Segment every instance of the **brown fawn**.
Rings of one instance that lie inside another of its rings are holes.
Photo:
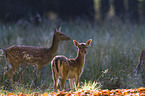
[[[61,29],[57,30],[55,27],[54,30],[53,40],[52,44],[50,48],[39,47],[33,46],[16,45],[14,45],[6,49],[2,49],[1,52],[2,50],[7,60],[10,64],[11,68],[9,70],[7,74],[11,84],[13,84],[13,76],[15,72],[19,67],[21,64],[30,65],[28,66],[35,65],[36,65],[37,69],[38,82],[40,79],[40,74],[42,67],[43,67],[51,62],[51,61],[56,54],[58,50],[59,42],[65,40],[70,40],[70,37],[69,37],[63,33],[62,34]]]
[[[70,89],[74,89],[73,84],[73,80],[75,80],[75,87],[79,87],[78,81],[79,83],[79,78],[81,75],[83,71],[83,67],[85,62],[85,56],[87,51],[87,47],[91,44],[92,39],[89,40],[85,43],[78,43],[77,41],[73,40],[74,44],[78,49],[76,58],[74,59],[69,59],[64,56],[55,56],[52,61],[51,63],[51,67],[53,75],[52,78],[53,76],[54,86],[54,91],[56,91],[58,84],[59,77],[60,78],[62,78],[61,83],[60,85],[62,90],[64,89],[64,85],[67,79],[69,79],[70,87]]]
[[[145,69],[145,48],[141,53],[139,62],[136,68],[135,76],[136,74],[137,76],[138,70],[139,72],[141,68],[141,64]]]

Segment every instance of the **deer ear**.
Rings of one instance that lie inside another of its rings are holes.
[[[91,43],[92,39],[90,39],[86,42],[86,46],[89,46]]]
[[[74,45],[78,47],[79,45],[79,43],[75,40],[73,40],[74,44]]]
[[[55,26],[54,28],[54,32],[55,34],[57,30]]]
[[[59,30],[60,32],[62,27],[60,25]]]

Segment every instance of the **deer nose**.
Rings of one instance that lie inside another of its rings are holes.
[[[71,38],[70,37],[66,37],[66,40],[71,40]]]
[[[69,38],[68,36],[68,40],[71,40],[70,36]]]

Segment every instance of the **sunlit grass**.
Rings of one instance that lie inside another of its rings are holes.
[[[100,90],[102,86],[99,82],[91,81],[86,82],[86,80],[81,87],[81,88],[78,89],[78,91],[83,91],[81,90],[87,91],[92,90],[97,91],[95,90]]]
[[[86,79],[84,83],[83,81],[82,84],[80,88],[75,90],[81,91],[84,90],[84,91],[95,90],[93,91],[101,90],[102,85],[100,84],[102,83],[98,82],[102,76],[103,79],[104,75],[108,72],[108,69],[104,70],[106,71],[102,71],[102,73],[98,78],[96,81],[86,81]]]

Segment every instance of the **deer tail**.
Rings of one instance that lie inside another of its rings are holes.
[[[53,67],[55,70],[55,72],[59,73],[61,64],[62,64],[62,62],[60,58],[61,57],[55,57],[55,59],[53,61]]]
[[[5,52],[4,53],[4,49],[0,48],[0,56],[4,56]]]

